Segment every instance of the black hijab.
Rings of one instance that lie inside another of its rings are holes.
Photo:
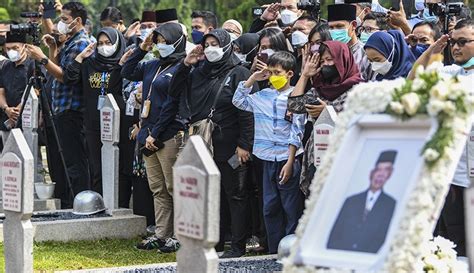
[[[244,33],[244,34],[234,41],[233,43],[239,47],[241,53],[243,54],[247,54],[246,61],[252,62],[255,57],[257,53],[257,48],[259,41],[259,35],[255,33]]]
[[[113,45],[117,45],[116,49],[113,55],[109,57],[105,57],[98,53],[98,50],[96,46],[95,53],[95,57],[92,61],[95,66],[100,70],[105,71],[109,71],[115,69],[121,69],[119,62],[125,52],[126,47],[126,43],[125,39],[121,33],[117,30],[110,27],[106,27],[101,29],[97,36],[97,40],[99,40],[99,37],[103,34],[107,36],[110,41]]]
[[[217,39],[220,47],[224,49],[224,55],[222,59],[216,62],[210,62],[206,59],[200,67],[201,71],[206,78],[215,78],[227,73],[232,68],[239,64],[240,60],[233,54],[233,50],[230,35],[226,30],[222,29],[215,29],[210,32],[203,37],[202,44],[203,48],[205,48],[205,42],[207,38],[211,36]]]
[[[186,39],[184,36],[181,25],[172,22],[170,23],[166,23],[158,27],[153,31],[157,34],[161,35],[165,40],[167,45],[174,45],[175,51],[170,55],[165,58],[160,57],[160,64],[166,66],[177,62],[183,59],[186,55],[185,49],[186,47]]]

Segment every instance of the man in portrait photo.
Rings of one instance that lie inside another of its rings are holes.
[[[396,200],[384,192],[383,188],[392,175],[394,162],[397,155],[397,151],[391,150],[382,151],[369,175],[370,182],[369,188],[362,192],[349,197],[345,201],[335,223],[332,228],[327,244],[327,249],[332,249],[354,251],[372,253],[377,253],[383,244],[385,240],[395,208]]]

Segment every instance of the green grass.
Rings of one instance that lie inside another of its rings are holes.
[[[84,241],[63,243],[59,242],[34,243],[34,266],[35,272],[52,272],[56,270],[71,270],[112,267],[139,265],[172,262],[176,260],[175,254],[161,254],[156,251],[144,251],[138,250],[134,247],[136,243],[140,241],[140,238],[130,240],[119,240],[115,239],[94,241]],[[3,251],[3,244],[0,244],[0,271],[3,271],[5,262]]]

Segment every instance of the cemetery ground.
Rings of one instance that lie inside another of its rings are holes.
[[[35,272],[52,272],[58,270],[73,270],[99,268],[128,266],[175,262],[176,258],[175,253],[170,254],[158,253],[156,250],[148,251],[139,250],[134,247],[141,238],[127,240],[121,239],[107,239],[95,241],[59,242],[48,242],[34,243],[34,268]],[[3,244],[0,244],[0,268],[4,268],[5,262],[3,250]]]

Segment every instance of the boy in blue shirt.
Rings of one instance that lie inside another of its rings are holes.
[[[305,116],[287,112],[287,100],[293,89],[290,83],[296,63],[296,59],[291,53],[282,51],[274,54],[268,59],[268,64],[258,63],[259,71],[255,72],[247,81],[240,83],[233,97],[233,103],[237,108],[254,113],[255,130],[253,154],[263,161],[263,211],[268,241],[269,253],[273,254],[277,252],[279,242],[284,236],[294,233],[303,209],[303,201],[299,186],[300,164],[295,157],[302,153],[302,139],[304,131]],[[271,87],[250,95],[254,82],[269,80]]]

